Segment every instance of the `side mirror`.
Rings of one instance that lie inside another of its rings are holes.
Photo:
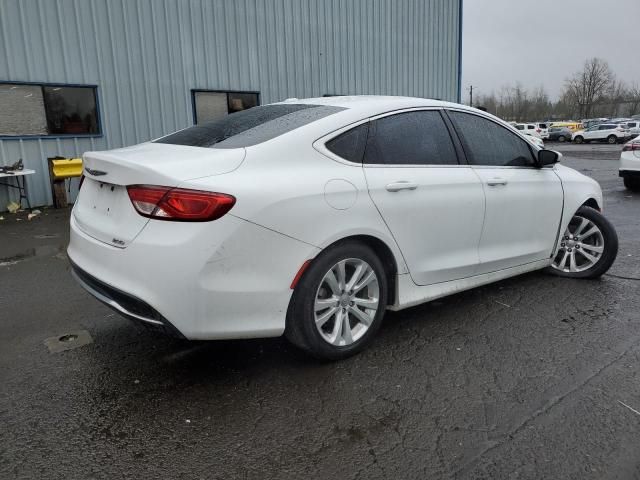
[[[538,150],[538,154],[536,168],[542,168],[548,165],[552,165],[560,161],[561,156],[558,152],[550,150]]]

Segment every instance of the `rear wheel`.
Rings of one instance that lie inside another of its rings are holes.
[[[607,142],[610,144],[616,144],[618,142],[618,138],[614,135],[610,135],[607,139]]]
[[[567,139],[563,136],[559,136],[558,139],[558,140],[560,143],[564,143],[566,140]]]
[[[582,206],[573,217],[560,241],[560,248],[549,270],[556,275],[573,278],[596,278],[606,273],[613,263],[617,255],[618,247],[618,239],[615,230],[609,221],[598,211],[589,207]]]
[[[581,136],[576,136],[573,141],[575,142],[573,143],[582,144],[584,142],[584,138]]]
[[[286,336],[292,343],[318,358],[326,360],[337,360],[356,354],[368,345],[381,325],[387,303],[387,279],[383,264],[374,252],[366,245],[356,242],[350,242],[333,247],[319,255],[308,268],[295,289],[287,316]]]
[[[624,186],[628,189],[634,191],[640,191],[640,178],[624,177]]]

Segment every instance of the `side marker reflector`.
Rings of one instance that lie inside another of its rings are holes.
[[[304,262],[296,274],[290,286],[290,289],[295,289],[296,286],[302,276],[310,264],[311,263],[311,259],[309,259]]]

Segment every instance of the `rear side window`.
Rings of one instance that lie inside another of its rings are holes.
[[[256,107],[229,115],[219,119],[199,124],[158,139],[153,143],[160,143],[201,147],[218,148],[241,148],[256,145],[345,109],[340,107],[308,104],[275,104]]]
[[[368,126],[368,122],[351,129],[332,139],[325,144],[328,150],[342,158],[352,162],[361,163],[364,155],[367,140]]]
[[[369,164],[412,165],[435,165],[458,164],[456,153],[448,130],[439,111],[415,111],[388,116],[371,122],[369,128],[369,132],[364,161]]]
[[[469,162],[475,165],[494,166],[534,166],[534,161],[532,152],[526,141],[507,129],[489,120],[476,115],[459,112],[449,112],[451,118],[463,144]]]

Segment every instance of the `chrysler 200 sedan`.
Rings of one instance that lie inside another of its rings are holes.
[[[560,154],[531,145],[518,131],[492,115],[461,105],[417,98],[356,96],[289,100],[236,113],[219,120],[200,124],[138,146],[84,154],[84,181],[71,216],[71,237],[68,252],[75,278],[91,294],[126,317],[191,340],[285,336],[297,346],[322,359],[340,359],[364,349],[380,327],[386,310],[399,310],[477,286],[540,269],[571,278],[595,278],[607,271],[617,255],[617,234],[602,213],[602,193],[596,182],[558,163]]]

